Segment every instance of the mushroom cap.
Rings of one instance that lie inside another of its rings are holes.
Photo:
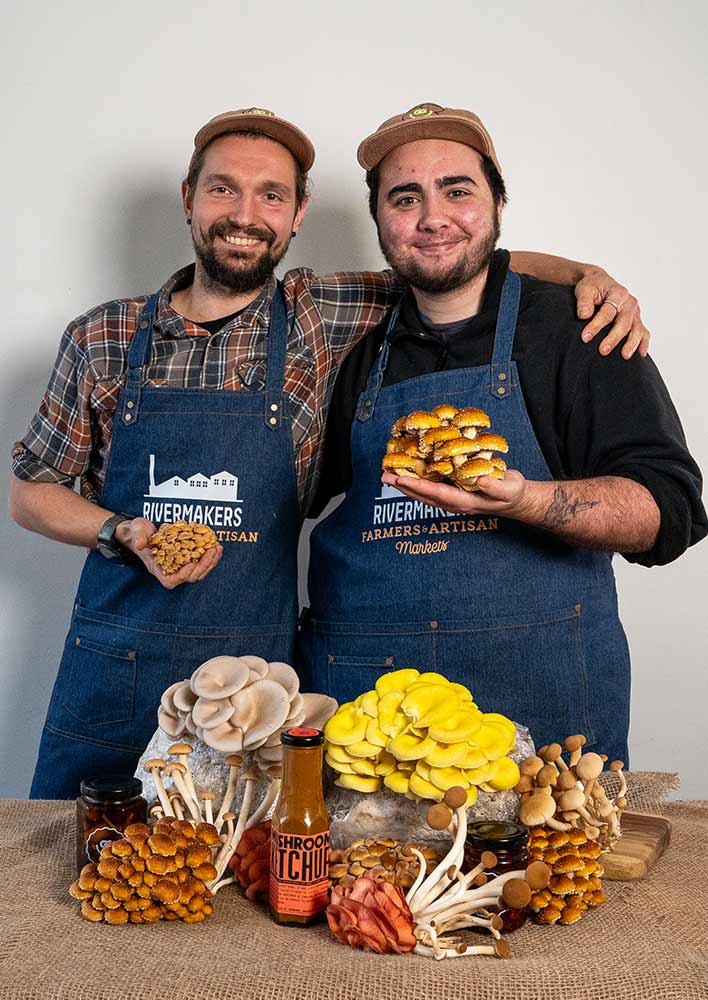
[[[249,679],[250,669],[244,658],[229,656],[217,656],[206,661],[198,667],[191,677],[190,684],[192,691],[201,698],[224,699],[234,694],[248,683]]]
[[[524,825],[531,826],[539,825],[554,816],[555,810],[555,803],[552,796],[532,794],[521,801],[519,808],[519,816],[520,820]]]
[[[444,802],[449,808],[454,809],[459,808],[465,804],[467,800],[467,790],[460,786],[454,786],[447,789],[443,797]]]
[[[404,423],[406,431],[411,432],[425,430],[440,427],[441,423],[440,419],[433,413],[421,411],[415,411],[407,416]]]
[[[465,482],[472,479],[476,479],[482,476],[488,475],[494,471],[494,467],[489,460],[481,458],[472,458],[470,461],[466,462],[456,470],[456,478],[458,482]]]
[[[582,734],[576,734],[566,738],[564,745],[566,751],[573,752],[586,744],[586,737]]]
[[[456,413],[452,419],[453,426],[460,428],[471,427],[489,427],[491,423],[489,416],[483,410],[476,408],[464,408]]]
[[[189,680],[183,680],[177,687],[172,698],[175,708],[181,713],[186,713],[190,712],[198,696],[192,691]]]
[[[216,750],[229,752],[235,751],[239,751],[243,749],[243,731],[239,728],[232,726],[229,722],[225,722],[211,729],[202,731],[201,737],[202,741]]]
[[[166,761],[160,758],[152,758],[144,762],[143,770],[148,772],[154,769],[162,770],[166,765]]]
[[[474,451],[494,451],[504,453],[508,452],[509,447],[506,439],[501,435],[490,433],[479,434],[473,439],[470,442]]]
[[[440,404],[430,411],[442,421],[451,421],[457,413],[458,409],[450,404]]]
[[[290,701],[286,691],[277,681],[266,678],[254,681],[249,687],[249,695],[255,700],[256,708],[255,720],[244,733],[243,749],[254,749],[265,742],[268,737],[283,726],[290,709]]]
[[[174,693],[180,688],[183,682],[179,681],[169,686],[163,693],[160,700],[161,707],[164,712],[176,718],[178,714],[178,711],[173,700]]]
[[[602,772],[604,763],[600,755],[593,752],[588,752],[581,757],[575,765],[575,771],[579,778],[584,782],[592,778],[598,778]]]
[[[184,732],[186,727],[184,719],[180,717],[175,717],[165,712],[161,706],[158,710],[158,727],[167,735],[173,738],[179,738]]]
[[[191,744],[183,742],[174,744],[168,748],[168,755],[188,755],[192,753],[194,748]]]
[[[302,693],[304,714],[303,724],[313,728],[323,730],[327,722],[335,713],[338,707],[337,701],[333,698],[324,694],[314,693]]]
[[[435,428],[425,431],[422,436],[422,443],[426,450],[450,440],[455,440],[461,437],[460,429],[448,426]]]
[[[585,804],[585,794],[579,789],[575,788],[571,788],[563,792],[563,793],[558,799],[558,806],[563,812],[576,810],[582,808]]]
[[[300,716],[304,717],[304,698],[298,691],[294,695],[290,695],[290,707],[286,722],[288,725],[293,724],[301,724],[290,721],[293,720]]]
[[[400,453],[385,454],[382,460],[382,468],[386,471],[395,471],[400,469],[405,473],[411,473],[420,478],[425,471],[425,464],[422,460],[406,454]]]
[[[268,664],[267,669],[266,678],[274,680],[282,686],[286,691],[291,701],[295,698],[299,691],[299,678],[295,670],[287,663],[276,661]]]
[[[214,699],[200,696],[195,703],[192,712],[193,722],[202,729],[213,729],[225,722],[229,721],[234,713],[234,708],[230,698]]]
[[[239,754],[231,753],[224,757],[224,762],[230,767],[241,767],[243,763],[243,758]]]
[[[254,655],[246,655],[239,658],[249,667],[250,675],[249,683],[255,680],[261,679],[266,677],[268,672],[268,662],[261,657]]]
[[[443,803],[436,803],[429,808],[427,812],[427,822],[430,827],[435,830],[443,830],[448,828],[452,820],[452,813],[449,807]]]
[[[447,459],[462,455],[470,455],[476,450],[473,441],[465,437],[461,436],[442,443],[440,446],[435,449],[435,457],[436,461]]]

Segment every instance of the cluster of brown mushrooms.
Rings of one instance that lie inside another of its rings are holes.
[[[435,848],[415,845],[408,845],[391,838],[370,838],[356,839],[348,848],[332,851],[330,858],[330,877],[333,886],[337,885],[344,888],[352,884],[356,878],[368,872],[373,878],[380,878],[400,886],[405,890],[412,886],[420,869],[420,863],[412,849],[414,846],[425,860],[425,871],[428,875],[440,860],[440,854]]]
[[[569,925],[577,922],[585,911],[604,904],[606,900],[602,887],[603,867],[598,859],[601,852],[601,846],[579,829],[572,829],[567,832],[555,830],[542,826],[532,828],[529,838],[529,855],[533,860],[544,861],[553,873],[547,886],[533,893],[529,905],[538,923]]]
[[[215,846],[221,844],[215,827],[208,823],[194,824],[185,820],[163,818],[152,828],[142,823],[128,825],[122,838],[113,841],[102,848],[98,864],[89,864],[83,867],[78,879],[69,888],[70,896],[82,901],[81,912],[84,919],[94,922],[103,921],[111,925],[153,923],[163,920],[182,920],[188,923],[201,922],[213,912],[210,887],[216,872],[212,859]]]
[[[476,491],[478,477],[485,476],[503,479],[507,464],[497,453],[507,454],[508,442],[500,435],[488,432],[491,422],[488,414],[477,408],[458,409],[448,404],[436,406],[431,412],[417,411],[396,420],[391,429],[391,435],[382,464],[383,469],[398,475],[438,482],[446,480],[469,492]]]
[[[428,823],[434,830],[448,829],[453,839],[450,849],[430,874],[425,874],[424,857],[413,848],[421,864],[420,872],[405,897],[413,917],[413,930],[417,940],[416,953],[438,959],[474,955],[494,955],[507,958],[510,953],[508,942],[501,937],[502,919],[494,910],[502,902],[513,909],[522,909],[528,905],[534,892],[544,889],[549,883],[552,871],[541,861],[532,861],[525,870],[512,871],[495,877],[486,875],[498,862],[493,852],[484,851],[478,865],[466,873],[461,872],[467,833],[466,790],[455,786],[447,791],[443,802],[431,806],[427,812]],[[471,945],[450,934],[465,928],[487,930],[495,940],[493,945]]]
[[[536,755],[520,763],[520,778],[515,789],[521,796],[519,811],[520,822],[529,827],[544,825],[555,831],[567,832],[573,829],[581,829],[589,839],[597,841],[603,850],[610,850],[619,838],[621,813],[626,806],[626,783],[623,771],[624,763],[618,760],[610,763],[609,770],[618,773],[620,784],[619,793],[613,798],[609,798],[600,780],[607,757],[593,752],[583,753],[586,738],[581,734],[567,737],[562,748],[557,742],[541,748]],[[563,749],[571,755],[568,762],[563,759]]]
[[[283,761],[280,739],[283,729],[303,725],[321,729],[337,707],[336,701],[324,695],[300,693],[297,673],[290,665],[280,662],[269,662],[257,656],[219,656],[202,663],[190,678],[171,685],[162,695],[158,716],[159,728],[173,739],[181,737],[187,732],[214,749],[228,753],[254,751],[257,765],[264,770]]]
[[[158,565],[166,575],[172,574],[188,563],[197,562],[206,551],[217,545],[217,539],[213,530],[207,524],[189,523],[181,520],[170,524],[164,524],[147,540],[151,551]]]

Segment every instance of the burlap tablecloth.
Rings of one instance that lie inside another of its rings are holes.
[[[74,806],[68,802],[0,801],[0,997],[75,1000],[209,1000],[232,997],[254,1000],[329,1000],[419,1000],[524,1000],[553,998],[595,1000],[626,998],[708,998],[708,802],[674,802],[663,810],[673,821],[673,838],[668,851],[643,882],[605,884],[609,902],[571,927],[527,925],[508,938],[514,952],[509,960],[470,957],[438,962],[416,956],[381,956],[355,951],[334,941],[325,926],[307,929],[280,928],[272,923],[266,911],[248,902],[233,885],[218,893],[214,915],[202,924],[186,925],[181,922],[115,927],[88,923],[79,917],[79,904],[66,895],[74,873]]]

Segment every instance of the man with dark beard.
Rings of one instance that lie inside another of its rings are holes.
[[[68,325],[44,400],[13,456],[12,514],[23,527],[89,550],[42,739],[31,795],[35,797],[74,797],[83,776],[132,769],[153,731],[162,694],[207,659],[224,654],[255,654],[268,660],[292,661],[297,618],[297,544],[302,512],[312,499],[325,411],[336,366],[359,336],[376,323],[399,296],[397,281],[390,273],[317,277],[305,269],[291,270],[279,284],[273,273],[305,215],[307,173],[315,157],[311,142],[297,127],[260,108],[220,114],[199,131],[182,194],[186,219],[193,237],[196,263],[174,274],[156,295],[108,302]],[[147,544],[158,523],[198,522],[213,528],[220,544],[173,574],[162,573]],[[640,336],[642,328],[632,299],[624,311]],[[593,273],[585,287],[607,289],[607,277]],[[610,297],[629,300],[626,290],[615,285]],[[77,476],[81,478],[81,494],[71,490]],[[168,691],[161,704],[174,712]]]
[[[408,288],[384,324],[355,347],[340,369],[330,410],[321,486],[309,514],[317,515],[330,498],[344,492],[344,500],[310,534],[309,609],[303,625],[301,658],[305,684],[347,703],[373,687],[383,671],[410,668],[430,670],[468,686],[482,711],[499,712],[528,726],[538,746],[581,731],[599,752],[626,761],[629,712],[629,656],[619,616],[611,560],[614,551],[644,566],[668,563],[707,533],[700,474],[687,449],[680,423],[659,373],[649,358],[604,362],[581,341],[572,293],[565,287],[512,272],[507,251],[495,250],[506,192],[491,136],[473,113],[424,104],[386,122],[359,146],[359,163],[366,168],[371,210],[386,259]],[[478,492],[439,482],[444,474]],[[382,456],[400,471],[381,474]],[[425,469],[424,457],[438,460],[434,474]]]

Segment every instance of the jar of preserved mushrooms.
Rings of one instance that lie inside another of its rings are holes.
[[[497,862],[493,869],[487,872],[492,877],[502,875],[508,872],[525,869],[528,863],[527,842],[527,829],[519,824],[509,821],[480,820],[469,823],[464,852],[463,871],[469,871],[479,865],[483,851],[492,851],[496,857]],[[527,909],[515,909],[508,906],[500,899],[500,906],[491,910],[498,913],[502,920],[504,931],[510,932],[522,926],[526,919]]]
[[[113,775],[87,778],[81,781],[81,794],[77,801],[77,861],[78,869],[91,862],[97,863],[100,858],[101,849],[110,842],[121,838],[126,827],[133,823],[145,823],[147,819],[147,802],[142,796],[142,783],[137,777]]]

